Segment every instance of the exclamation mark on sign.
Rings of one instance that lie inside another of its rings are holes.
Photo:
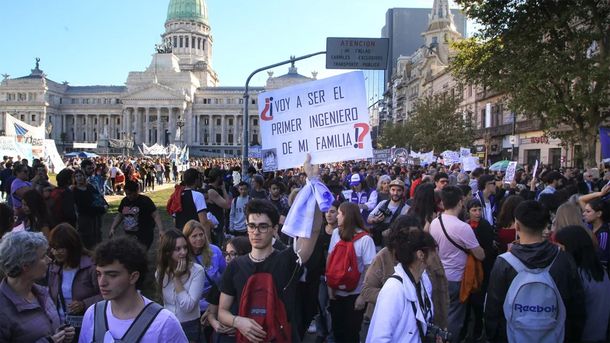
[[[365,123],[356,123],[355,125],[354,123],[355,132],[355,136],[356,144],[354,144],[354,148],[363,149],[364,147],[364,139],[369,131],[369,125]],[[362,130],[362,132],[359,132],[360,127]]]

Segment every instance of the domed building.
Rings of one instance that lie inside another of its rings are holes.
[[[213,36],[208,20],[208,12],[205,0],[170,0],[165,23],[165,31],[161,36],[164,44],[158,47],[147,70],[129,72],[124,86],[70,86],[67,82],[59,83],[49,79],[40,67],[38,58],[30,74],[24,77],[10,78],[7,74],[0,82],[0,129],[5,127],[5,115],[11,115],[33,126],[45,125],[48,130],[48,138],[54,139],[59,150],[96,146],[98,141],[132,141],[137,145],[169,144],[188,145],[192,156],[240,156],[243,144],[243,87],[220,87],[219,77],[213,68]],[[257,112],[257,93],[265,90],[278,88],[315,79],[298,74],[293,64],[287,74],[275,78],[270,75],[266,87],[250,87],[249,119],[250,133],[248,140],[251,145],[260,144],[260,133]],[[110,150],[119,153],[122,149]]]

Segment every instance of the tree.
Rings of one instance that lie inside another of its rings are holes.
[[[466,83],[477,84],[507,94],[510,108],[532,119],[540,119],[546,132],[567,142],[580,142],[587,166],[595,166],[595,147],[599,128],[609,117],[608,110],[610,106],[610,3],[606,0],[584,0],[564,1],[552,0],[530,1],[500,0],[456,0],[468,17],[482,25],[481,30],[472,38],[454,43],[457,53],[449,67],[456,78]]]
[[[406,147],[416,151],[432,151],[441,152],[445,150],[457,150],[461,146],[468,146],[472,144],[472,129],[469,118],[464,118],[457,108],[461,100],[456,97],[441,95],[423,97],[417,103],[414,111],[403,124],[388,124],[383,128],[379,143],[385,147],[397,146]]]

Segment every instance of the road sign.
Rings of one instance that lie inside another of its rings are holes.
[[[326,49],[326,69],[360,69],[383,70],[387,69],[388,58],[389,40],[386,38],[352,38],[328,37]]]

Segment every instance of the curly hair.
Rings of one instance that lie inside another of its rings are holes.
[[[417,251],[419,250],[423,251],[426,259],[430,251],[435,251],[436,247],[436,243],[433,237],[428,233],[416,227],[393,225],[388,238],[389,244],[398,262],[400,262],[405,270],[415,261]],[[413,223],[417,223],[417,219],[413,219]]]
[[[97,246],[94,255],[94,263],[101,267],[112,264],[116,261],[123,265],[127,269],[129,273],[137,272],[140,274],[136,284],[136,289],[141,289],[146,277],[148,270],[147,257],[145,248],[135,238],[124,236],[123,236],[104,241]]]
[[[38,232],[19,231],[17,232],[10,232],[3,236],[0,242],[0,270],[9,277],[14,278],[19,277],[23,271],[23,267],[34,263],[39,258],[38,253],[39,249],[47,250],[48,246],[48,242],[42,233]]]

